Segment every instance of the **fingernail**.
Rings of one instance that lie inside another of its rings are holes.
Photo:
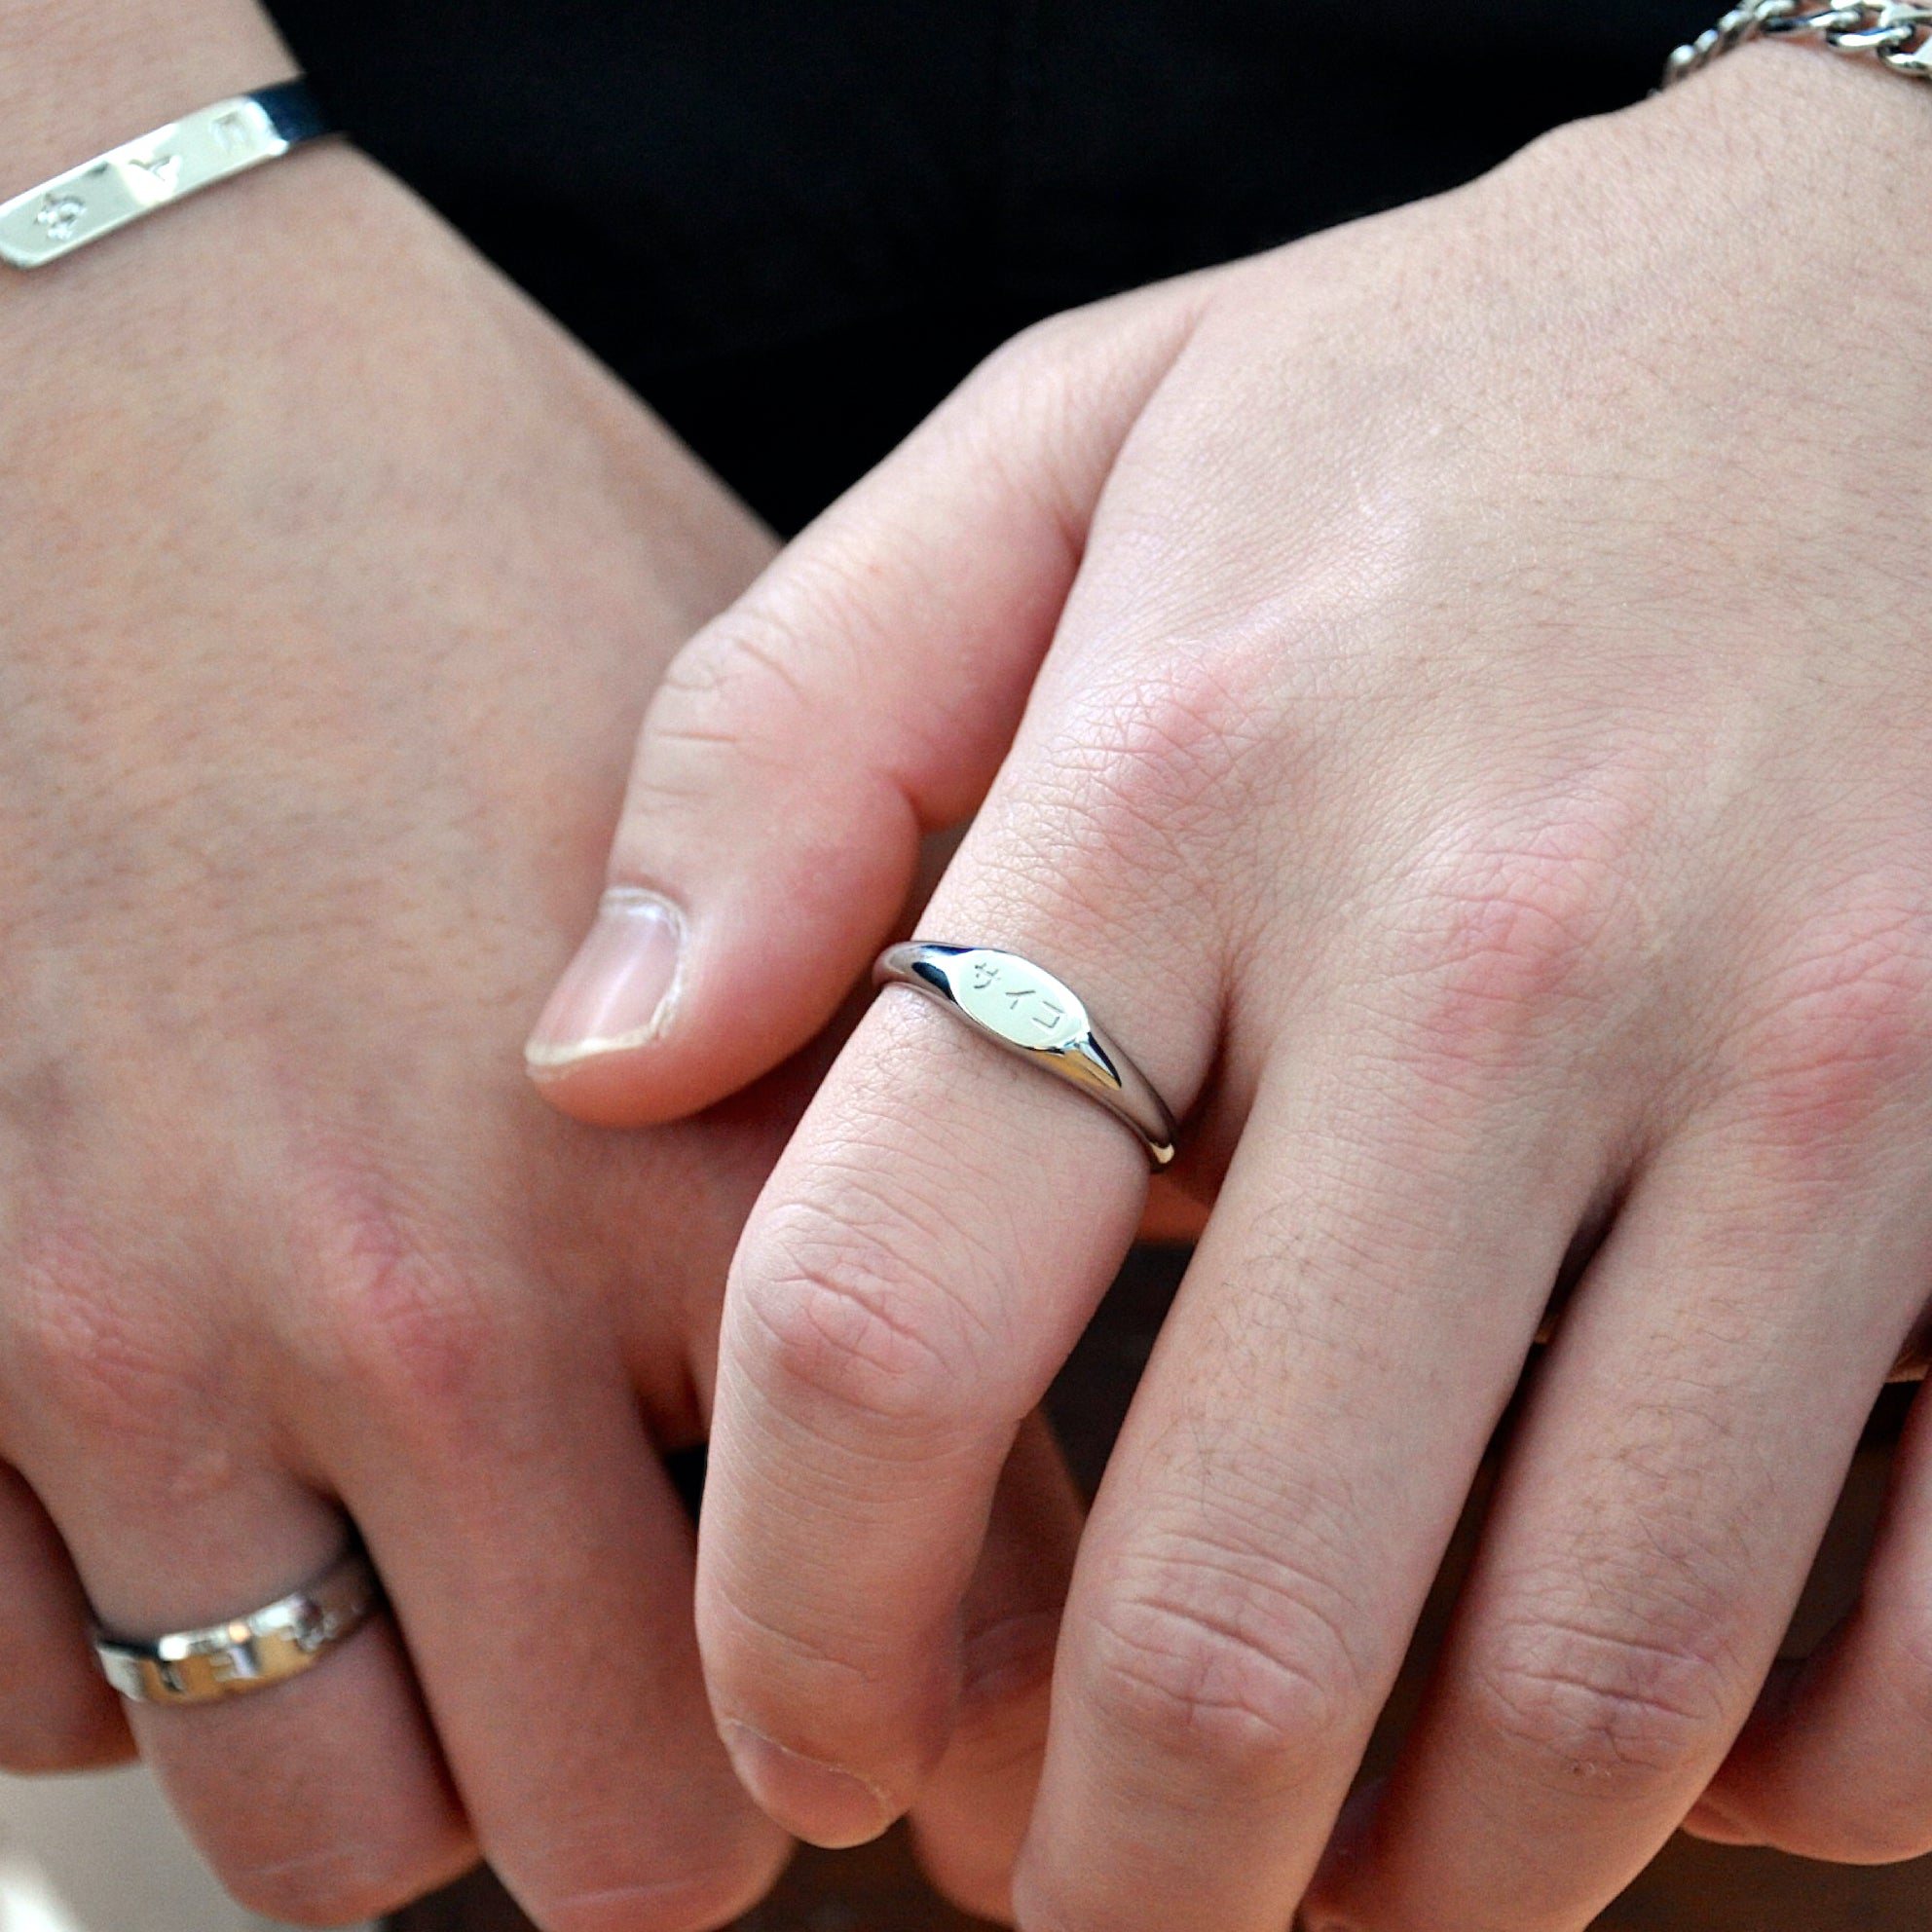
[[[686,929],[683,914],[669,900],[642,888],[618,886],[605,892],[595,923],[550,997],[526,1047],[526,1062],[535,1077],[556,1076],[585,1059],[645,1045],[661,1032],[675,1005]]]
[[[719,1728],[740,1780],[759,1806],[794,1836],[825,1848],[845,1849],[874,1839],[889,1827],[899,1813],[880,1789],[858,1775],[790,1750],[738,1721],[726,1721]]]

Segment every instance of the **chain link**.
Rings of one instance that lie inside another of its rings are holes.
[[[1662,83],[1665,88],[1696,72],[1727,52],[1762,36],[1817,40],[1842,54],[1872,57],[1907,77],[1932,82],[1932,5],[1904,4],[1902,0],[1862,0],[1858,3],[1807,9],[1798,0],[1748,0],[1692,42],[1677,49],[1666,62]]]

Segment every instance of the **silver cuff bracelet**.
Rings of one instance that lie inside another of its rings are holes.
[[[20,270],[46,265],[168,204],[280,157],[334,130],[306,82],[300,79],[220,101],[82,164],[0,204],[0,259]]]

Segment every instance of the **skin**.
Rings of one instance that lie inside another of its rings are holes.
[[[0,278],[0,1766],[56,1771],[142,1752],[236,1896],[274,1919],[333,1925],[385,1913],[486,1854],[546,1932],[691,1932],[736,1915],[769,1885],[790,1846],[739,1790],[706,1705],[690,1615],[693,1536],[658,1454],[700,1439],[727,1254],[816,1068],[809,1056],[705,1120],[630,1136],[594,1135],[539,1105],[519,1073],[523,1018],[589,910],[641,709],[675,649],[768,560],[769,538],[624,391],[372,163],[336,144],[234,183],[34,278]],[[1045,1729],[1045,1678],[1078,1514],[1053,1453],[1036,1433],[1020,1444],[969,1609],[967,1723],[922,1825],[935,1873],[969,1904],[1001,1910]],[[31,179],[173,111],[285,75],[288,60],[251,8],[105,10],[78,51],[52,8],[0,8],[0,115],[8,178]],[[86,1616],[135,1636],[209,1622],[274,1600],[330,1564],[354,1524],[384,1575],[394,1607],[297,1682],[211,1708],[122,1710],[91,1665]]]
[[[1086,1531],[1058,1650],[1047,1765],[1013,1894],[1027,1932],[1281,1932],[1300,1904],[1314,1932],[1579,1932],[1678,1826],[1843,1861],[1932,1849],[1932,1423],[1913,1424],[1861,1610],[1823,1655],[1755,1707],[1872,1399],[1925,1306],[1932,1262],[1932,696],[1924,622],[1932,459],[1915,362],[1932,268],[1910,241],[1932,152],[1918,92],[1825,56],[1764,47],[1625,113],[1560,131],[1467,191],[1048,324],[1000,356],[687,649],[649,712],[611,877],[676,902],[688,932],[677,997],[646,1042],[572,1057],[551,1013],[537,1069],[551,1099],[589,1120],[664,1119],[732,1089],[811,1034],[891,929],[921,833],[976,815],[918,930],[1029,954],[1073,985],[1186,1119],[1186,1176],[1213,1212]],[[711,1694],[748,1786],[788,1829],[832,1843],[865,1838],[916,1799],[945,1751],[957,1669],[952,1624],[1007,1446],[1090,1314],[1141,1211],[1146,1166],[1116,1122],[896,991],[870,1010],[762,1193],[735,1260],[724,1319],[697,1614]],[[1428,1585],[1568,1255],[1581,1274],[1515,1434],[1455,1633],[1398,1770],[1331,1835]]]

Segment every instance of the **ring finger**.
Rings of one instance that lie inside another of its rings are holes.
[[[242,1903],[272,1916],[320,1923],[349,1922],[389,1909],[461,1872],[475,1856],[391,1622],[378,1616],[301,1676],[245,1696],[176,1706],[131,1703],[127,1708],[139,1746],[211,1865]],[[206,1626],[264,1608],[324,1573],[352,1535],[335,1507],[272,1466],[256,1445],[228,1442],[212,1431],[198,1441],[149,1439],[146,1467],[52,1457],[38,1473],[102,1626],[135,1641]]]

